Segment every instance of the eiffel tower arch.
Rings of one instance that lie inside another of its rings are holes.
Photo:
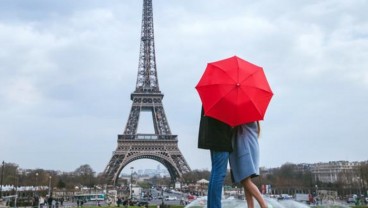
[[[117,143],[117,147],[113,154],[104,171],[104,175],[107,183],[116,185],[118,179],[121,171],[130,163],[136,160],[143,159],[151,159],[156,161],[165,166],[170,174],[172,182],[180,179],[184,173],[191,172],[190,168],[178,147],[178,142],[177,135],[172,134],[167,120],[162,101],[164,95],[160,92],[157,76],[155,53],[153,18],[152,0],[143,0],[143,10],[141,32],[140,51],[136,87],[135,91],[131,94],[132,105],[126,126],[123,134],[118,135]],[[151,112],[152,116],[154,133],[150,134],[145,134],[137,132],[140,115],[143,111]]]

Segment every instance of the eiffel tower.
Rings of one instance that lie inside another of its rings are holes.
[[[140,48],[138,74],[135,91],[131,95],[132,105],[128,120],[123,134],[118,136],[116,149],[113,153],[112,157],[104,171],[105,179],[108,184],[116,185],[121,171],[130,163],[136,160],[143,159],[152,159],[162,164],[168,169],[172,182],[177,181],[181,178],[183,173],[191,172],[190,168],[179,149],[177,135],[172,134],[166,117],[162,102],[163,95],[159,89],[156,66],[154,36],[153,17],[152,0],[144,0],[143,7]],[[138,133],[137,129],[141,111],[151,111],[154,129],[154,134],[146,134]]]

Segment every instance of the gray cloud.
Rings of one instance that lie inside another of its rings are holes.
[[[236,55],[263,67],[275,94],[262,125],[261,150],[261,162],[264,167],[275,167],[287,162],[324,162],[332,160],[366,160],[366,125],[368,84],[367,59],[368,44],[367,15],[364,9],[368,6],[366,1],[310,1],[298,2],[285,0],[281,1],[223,1],[201,2],[190,0],[184,4],[180,1],[169,2],[158,0],[153,1],[158,78],[161,90],[165,95],[163,102],[172,132],[179,135],[179,147],[192,169],[209,169],[210,163],[208,151],[197,149],[197,140],[200,100],[194,88],[208,62]],[[142,5],[141,1],[124,2],[120,1],[64,1],[51,4],[47,1],[4,1],[0,11],[0,81],[3,85],[0,89],[0,159],[16,163],[25,168],[40,168],[70,171],[87,162],[99,173],[103,170],[116,146],[117,135],[124,130],[131,104],[130,93],[134,91],[137,74]],[[138,161],[135,167],[142,165]]]

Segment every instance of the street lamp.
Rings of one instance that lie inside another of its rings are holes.
[[[50,198],[51,196],[51,182],[52,176],[49,176],[49,187],[48,194]]]
[[[0,183],[1,181],[0,186],[0,200],[2,197],[2,189],[3,183],[4,169],[5,162],[3,160],[2,165],[1,177],[0,180],[1,178]]]
[[[18,193],[19,179],[18,171],[16,169],[16,181],[15,185],[16,183],[15,188],[16,189],[15,192],[16,190],[14,202],[14,207],[17,207],[17,203]]]
[[[130,167],[131,171],[130,185],[130,199],[132,199],[132,176],[134,167]]]
[[[161,187],[161,197],[162,205],[164,205],[164,200],[163,187]]]
[[[318,185],[315,185],[316,191],[316,203],[318,206],[319,200],[318,189]]]
[[[36,187],[35,188],[36,192],[36,196],[38,196],[38,174],[36,171]]]

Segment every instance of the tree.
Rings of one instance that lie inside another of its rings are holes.
[[[80,183],[85,186],[91,187],[95,184],[95,180],[94,173],[95,173],[91,167],[87,164],[83,165],[82,165],[74,171],[75,176],[78,178]]]
[[[366,162],[362,162],[359,167],[358,174],[361,181],[360,180],[360,185],[362,189],[363,194],[364,193],[367,193],[368,179],[368,161],[364,161]]]
[[[2,170],[3,166],[1,164],[0,169],[0,174],[3,173],[3,175],[1,176],[3,180],[3,185],[9,184],[16,184],[16,181],[18,173],[18,165],[17,165],[13,163],[4,163],[4,170]]]
[[[199,180],[202,179],[204,179],[209,180],[210,176],[210,171],[206,170],[200,170],[196,169],[188,173],[183,174],[183,178],[184,182],[190,183],[194,183]]]
[[[94,172],[92,168],[91,169],[90,165],[86,164],[84,165],[82,165],[74,171],[75,175],[80,176],[89,176],[93,174]]]
[[[150,189],[151,188],[151,184],[148,182],[145,181],[141,182],[137,182],[140,187],[144,189]]]
[[[58,189],[62,189],[66,187],[65,181],[64,183],[62,179],[59,179],[57,185],[57,187]]]

